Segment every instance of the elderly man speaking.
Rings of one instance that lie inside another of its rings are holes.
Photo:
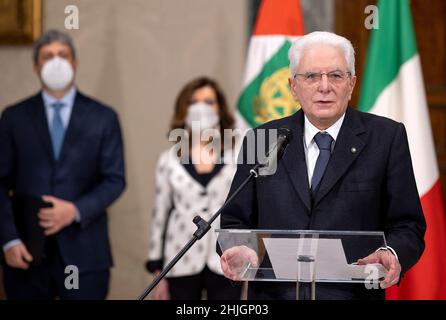
[[[360,112],[348,106],[356,82],[354,52],[351,42],[345,38],[329,32],[314,32],[297,39],[289,50],[291,76],[289,83],[293,96],[301,105],[301,109],[291,116],[269,122],[254,130],[288,128],[294,135],[274,175],[251,181],[246,187],[222,213],[221,228],[239,229],[384,231],[388,246],[370,254],[358,263],[381,263],[388,271],[378,290],[369,290],[362,284],[317,284],[316,299],[384,299],[384,289],[398,283],[405,272],[415,264],[424,250],[425,221],[419,199],[404,125],[386,118]],[[295,283],[250,282],[248,293],[249,299],[295,299],[296,292]],[[222,253],[221,264],[226,276],[234,280],[238,279],[230,262],[237,251],[232,248]],[[248,175],[252,165],[239,163],[229,197]]]

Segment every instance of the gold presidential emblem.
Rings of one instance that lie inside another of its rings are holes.
[[[258,124],[291,115],[299,109],[300,105],[294,100],[289,87],[288,79],[291,75],[289,69],[285,67],[280,69],[279,69],[270,76],[264,79],[261,85],[258,96],[255,97],[253,101],[253,105],[255,113],[255,120]]]

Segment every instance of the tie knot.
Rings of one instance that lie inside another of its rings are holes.
[[[54,102],[56,103],[52,103],[51,105],[57,113],[58,112],[59,112],[64,105],[64,103],[60,102]]]
[[[331,151],[331,146],[333,139],[330,134],[326,133],[318,132],[314,137],[314,139],[320,150],[327,150]]]

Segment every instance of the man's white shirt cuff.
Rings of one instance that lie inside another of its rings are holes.
[[[7,250],[16,245],[21,243],[23,242],[19,239],[15,239],[13,240],[12,240],[6,243],[3,247],[3,251],[5,254]]]
[[[399,263],[399,259],[397,254],[393,248],[389,246],[385,246],[387,247],[382,247],[378,248],[375,252],[379,251],[380,250],[387,250],[391,251],[391,252],[396,258]]]

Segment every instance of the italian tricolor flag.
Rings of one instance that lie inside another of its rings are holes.
[[[379,28],[372,31],[368,50],[366,66],[359,103],[360,110],[388,117],[405,124],[407,131],[417,186],[427,224],[427,230],[425,238],[426,248],[421,260],[404,276],[399,287],[393,287],[386,292],[387,299],[446,299],[446,278],[444,274],[446,263],[446,222],[438,170],[432,135],[419,55],[417,50],[410,8],[407,0],[378,1],[379,19]]]
[[[303,20],[301,14],[300,4],[298,0],[263,0],[259,9],[254,30],[249,44],[247,62],[243,84],[243,90],[238,102],[237,119],[237,126],[243,128],[256,126],[267,121],[290,115],[300,108],[291,95],[288,82],[290,76],[288,54],[291,43],[295,38],[304,34]]]

